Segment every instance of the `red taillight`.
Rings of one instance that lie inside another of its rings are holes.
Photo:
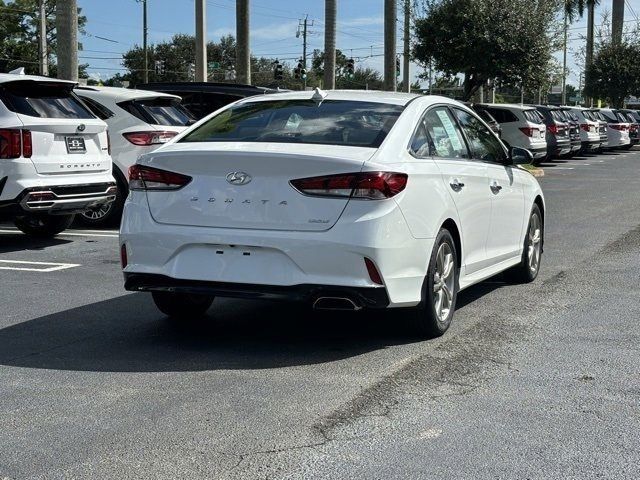
[[[191,177],[181,174],[142,165],[135,164],[130,167],[128,172],[129,176],[129,190],[177,190],[188,184],[192,179]]]
[[[19,158],[22,154],[22,141],[23,131],[16,129],[0,129],[0,158]],[[29,156],[31,156],[31,132],[25,130],[29,135]]]
[[[32,136],[30,130],[22,130],[22,154],[24,158],[31,158],[33,152],[32,143]]]
[[[166,143],[178,134],[170,131],[143,131],[141,132],[133,132],[123,133],[123,136],[132,144],[140,146],[147,146]]]
[[[290,184],[302,194],[312,196],[341,198],[345,197],[374,200],[390,198],[401,192],[406,186],[408,177],[405,173],[387,172],[359,172],[291,180]]]
[[[628,130],[628,126],[624,124],[620,124],[610,123],[612,124],[608,124],[610,128],[620,131],[624,131]]]
[[[591,130],[591,125],[587,124],[580,124],[580,128],[584,131],[586,132],[590,132]]]
[[[534,132],[536,132],[540,130],[536,127],[521,127],[519,128],[526,136],[531,137],[532,137]]]
[[[123,269],[127,267],[128,263],[126,244],[122,244],[121,246],[120,253],[121,261],[121,265]]]
[[[381,276],[374,262],[368,258],[365,257],[364,260],[370,279],[375,283],[379,285],[383,285],[384,284]]]

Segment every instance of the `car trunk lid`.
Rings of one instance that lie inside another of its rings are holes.
[[[193,180],[178,191],[146,191],[151,215],[159,223],[176,225],[223,228],[316,231],[328,230],[336,223],[348,202],[348,198],[317,198],[301,194],[288,183],[294,179],[361,171],[363,165],[375,152],[376,148],[324,145],[223,142],[217,143],[177,143],[142,157],[138,163],[190,176]]]

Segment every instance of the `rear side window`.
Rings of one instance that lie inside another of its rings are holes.
[[[65,118],[84,119],[95,118],[93,114],[75,95],[72,91],[74,85],[50,82],[38,82],[25,80],[5,83],[0,86],[0,98],[9,110],[26,116],[45,118]]]
[[[158,97],[160,98],[142,99],[123,102],[117,104],[122,108],[139,119],[147,123],[155,125],[172,126],[187,126],[194,123],[195,119],[191,113],[181,106],[179,100],[168,97]]]
[[[543,123],[544,123],[544,118],[542,114],[536,110],[526,110],[522,112],[524,116],[527,121],[538,124]]]
[[[486,109],[496,120],[496,121],[500,123],[517,122],[518,120],[517,116],[512,112],[508,110],[504,109],[496,108],[488,108]]]
[[[81,99],[85,104],[94,114],[94,115],[103,120],[113,117],[115,114],[110,110],[106,107],[98,102],[89,98],[80,96]]]
[[[450,158],[469,158],[469,155],[464,138],[457,123],[449,111],[446,107],[437,107],[428,111],[423,118],[422,122],[426,132],[427,144],[423,145],[415,152],[419,156],[430,156]]]
[[[369,147],[378,148],[403,110],[403,106],[371,102],[339,100],[326,100],[318,104],[312,100],[298,99],[300,100],[274,100],[243,103],[232,106],[210,119],[180,140],[180,142],[261,142],[321,144]]]

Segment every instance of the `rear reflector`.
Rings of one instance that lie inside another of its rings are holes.
[[[143,131],[139,132],[133,132],[123,133],[123,136],[132,144],[140,146],[147,146],[167,143],[170,140],[178,134],[176,132],[166,131]]]
[[[0,159],[10,159],[22,157],[29,158],[32,156],[32,141],[31,132],[27,130],[15,129],[0,129]]]
[[[305,195],[318,197],[347,198],[374,200],[391,198],[405,189],[408,178],[407,174],[392,172],[358,172],[291,180],[290,183],[296,190]]]
[[[126,244],[122,244],[121,247],[120,251],[121,261],[121,265],[123,269],[127,267],[128,263]]]
[[[155,190],[177,190],[185,186],[192,180],[192,177],[180,174],[142,165],[135,164],[129,168],[129,189],[142,191]]]
[[[375,283],[379,285],[383,285],[383,281],[381,276],[374,262],[370,259],[365,257],[364,260],[370,279]]]

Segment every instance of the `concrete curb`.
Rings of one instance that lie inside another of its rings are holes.
[[[532,170],[527,170],[535,177],[544,177],[545,175],[544,170],[541,168],[536,168]]]

